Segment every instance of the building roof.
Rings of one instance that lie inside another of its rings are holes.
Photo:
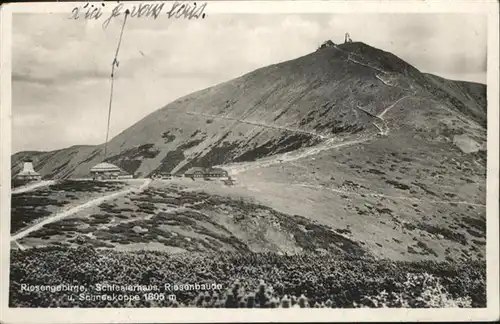
[[[192,167],[185,172],[185,174],[193,174],[196,172],[200,172],[204,174],[209,173],[226,173],[227,171],[221,168],[210,168],[196,167]]]
[[[227,171],[221,168],[208,168],[204,171],[206,172],[213,173],[222,173],[227,172]]]
[[[118,166],[108,163],[104,162],[96,165],[89,170],[92,172],[120,172],[121,170]]]
[[[201,167],[193,167],[189,169],[184,173],[189,174],[191,174],[196,172],[200,172],[205,173],[205,168]]]
[[[34,170],[33,164],[32,161],[28,160],[26,160],[23,162],[22,169],[18,172],[17,176],[39,176],[40,174]]]

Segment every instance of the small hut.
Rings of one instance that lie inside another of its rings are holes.
[[[205,174],[205,169],[201,167],[192,167],[184,173],[185,177],[196,178],[203,178]]]
[[[27,160],[23,162],[23,168],[14,178],[14,180],[24,182],[29,182],[40,181],[41,177],[40,173],[39,173],[34,170],[33,163],[31,160]]]
[[[213,168],[193,167],[184,173],[185,177],[194,178],[203,178],[207,179],[216,178],[227,178],[229,173],[225,170],[220,168]]]
[[[205,177],[210,178],[226,178],[228,177],[228,173],[226,170],[219,168],[207,168],[205,171]]]
[[[332,42],[334,41],[328,40],[326,41],[322,44],[321,45],[319,48],[319,49],[323,49],[329,47],[335,46],[335,43]]]
[[[94,180],[117,179],[124,176],[125,175],[123,171],[117,166],[113,164],[104,162],[96,165],[90,169],[90,172]]]

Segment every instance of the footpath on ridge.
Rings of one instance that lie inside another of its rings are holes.
[[[310,135],[318,137],[322,139],[327,139],[331,137],[311,131],[304,130],[282,126],[275,125],[271,125],[240,119],[215,115],[199,113],[189,112],[183,112],[189,115],[194,115],[209,118],[227,120],[231,121],[235,121],[239,123],[242,123],[261,127],[276,130],[281,130],[285,131],[298,133]]]
[[[378,133],[368,137],[342,142],[335,141],[335,138],[331,138],[315,147],[309,148],[299,153],[295,152],[291,152],[276,156],[270,159],[265,158],[258,161],[246,163],[241,163],[227,166],[233,175],[252,169],[265,167],[278,164],[285,162],[290,162],[296,165],[293,161],[309,156],[317,154],[321,151],[359,144],[370,141],[377,136],[388,136],[390,129],[387,120],[383,118],[389,111],[402,101],[416,95],[416,91],[411,83],[409,89],[394,84],[390,84],[387,80],[384,80],[383,75],[389,75],[390,73],[366,63],[363,63],[356,59],[353,59],[351,53],[345,51],[334,45],[336,49],[347,54],[347,61],[376,71],[375,77],[385,85],[389,87],[394,87],[402,90],[408,93],[386,107],[378,114],[373,114],[364,108],[357,105],[356,107],[377,120],[372,123],[379,131]],[[442,200],[430,200],[404,196],[391,196],[375,192],[366,194],[370,196],[421,202],[425,201],[430,203],[449,204],[460,204],[481,207],[486,207],[486,205],[464,201]],[[358,193],[331,188],[319,185],[313,185],[301,183],[288,185],[299,186],[314,189],[327,190],[345,194],[358,194]]]
[[[326,141],[310,148],[281,154],[268,159],[267,157],[257,161],[229,164],[224,166],[233,174],[237,174],[251,169],[265,167],[273,165],[296,160],[316,154],[323,151],[342,147],[352,145],[360,144],[371,140],[378,136],[386,136],[390,133],[390,128],[383,116],[386,114],[399,103],[405,99],[415,95],[415,91],[412,85],[410,90],[397,85],[393,85],[384,80],[378,73],[385,75],[389,75],[389,72],[382,70],[367,63],[363,63],[356,59],[353,59],[351,53],[343,50],[334,45],[337,50],[347,54],[347,62],[360,65],[366,68],[372,69],[376,72],[375,77],[382,82],[386,86],[398,88],[409,93],[386,107],[382,112],[376,115],[357,105],[356,107],[376,119],[372,124],[377,128],[379,132],[370,136],[357,138],[347,141],[343,141],[331,136],[322,136]],[[217,118],[217,116],[211,115],[205,115],[201,114],[201,116],[205,116],[213,118]],[[271,127],[281,129],[283,128],[265,125],[267,127]],[[286,130],[299,132],[298,130],[286,129]],[[316,133],[306,132],[312,135],[317,135]],[[240,121],[241,122],[251,123],[252,122]]]

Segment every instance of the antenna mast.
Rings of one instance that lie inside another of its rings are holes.
[[[352,41],[348,32],[347,34],[346,32],[345,37],[345,43],[351,43]]]
[[[113,97],[114,77],[115,71],[115,67],[119,67],[118,55],[123,35],[124,29],[129,12],[128,8],[125,12],[125,15],[121,31],[119,40],[113,61],[112,63],[111,80],[110,97],[108,111],[107,125],[106,136],[104,151],[104,159],[106,159],[107,155],[107,148],[109,136],[110,121],[112,104]]]

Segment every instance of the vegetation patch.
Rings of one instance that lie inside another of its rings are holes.
[[[371,173],[379,175],[385,175],[386,173],[382,171],[375,169],[371,168],[366,171],[369,173]]]
[[[254,161],[260,158],[273,155],[278,154],[289,152],[300,148],[314,146],[321,142],[321,139],[313,135],[305,134],[287,134],[282,136],[279,140],[270,140],[263,144],[253,149],[247,151],[234,159],[235,162],[239,162]]]
[[[417,227],[422,230],[435,235],[441,235],[446,239],[450,240],[451,241],[457,242],[463,245],[467,245],[467,240],[465,236],[461,233],[442,227],[438,227],[430,224],[424,223],[419,223],[418,222]]]
[[[427,186],[421,183],[415,182],[413,182],[411,183],[423,190],[424,192],[433,196],[438,196],[437,194],[429,189],[428,188]]]
[[[52,214],[50,207],[62,207],[68,204],[70,201],[48,198],[40,192],[37,193],[33,192],[28,192],[24,193],[11,195],[11,233],[14,233],[18,231],[37,220],[48,216]]]
[[[172,134],[171,135],[169,131],[162,133],[162,138],[165,139],[165,143],[169,143],[175,140],[176,136]]]
[[[481,219],[469,217],[463,217],[462,220],[467,225],[472,227],[484,235],[486,234],[486,223],[484,219],[480,218]]]
[[[174,150],[168,152],[161,162],[160,166],[150,174],[148,176],[155,173],[160,172],[170,173],[179,163],[185,160],[184,151],[188,149],[196,146],[203,142],[206,139],[204,138],[196,140],[190,141],[179,146]]]
[[[410,187],[408,185],[398,182],[394,180],[385,180],[385,182],[391,185],[395,188],[402,190],[410,190]]]
[[[275,253],[252,253],[248,252],[203,254],[190,253],[175,255],[155,251],[121,252],[110,250],[99,250],[100,243],[88,238],[77,238],[83,246],[78,248],[56,247],[11,251],[9,307],[182,307],[253,308],[326,307],[330,308],[377,307],[419,308],[442,307],[486,307],[486,268],[484,262],[455,263],[426,261],[408,262],[375,259],[366,256],[308,253],[296,255],[279,255]],[[160,285],[166,283],[207,282],[207,280],[222,285],[222,289],[207,293],[196,291],[182,291],[176,294],[177,301],[146,302],[144,297],[130,305],[124,302],[111,302],[99,300],[70,300],[67,292],[52,293],[48,291],[28,294],[20,289],[21,284],[35,285],[42,281],[47,285],[57,285],[62,281],[85,286],[89,294],[97,294],[95,288],[98,283],[111,282],[123,285],[133,284]]]
[[[111,182],[87,181],[65,180],[48,187],[47,192],[55,191],[59,191],[81,193],[85,192],[88,193],[105,192],[116,191],[125,187],[127,184],[120,182]]]
[[[101,150],[99,149],[95,149],[87,158],[82,161],[82,165],[83,163],[87,163],[94,159],[96,156],[100,154]]]
[[[134,174],[140,166],[142,162],[142,159],[153,159],[159,154],[160,150],[154,147],[155,144],[149,143],[130,149],[126,150],[117,155],[111,157],[106,159],[105,161],[111,163],[116,164],[124,170],[131,174]]]
[[[223,142],[217,146],[212,147],[209,152],[204,155],[196,157],[183,167],[180,171],[184,171],[190,168],[195,166],[200,167],[210,167],[215,165],[219,165],[223,164],[232,160],[232,152],[239,147],[239,143]]]

